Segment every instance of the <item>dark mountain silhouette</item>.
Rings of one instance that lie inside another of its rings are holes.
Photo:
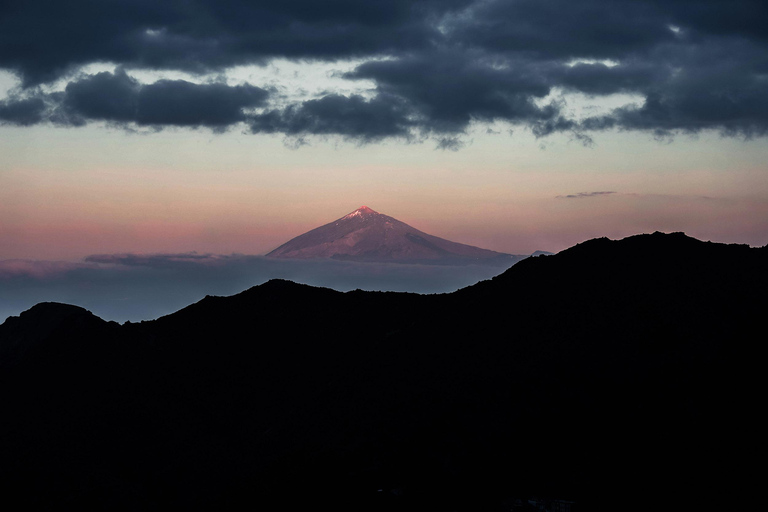
[[[302,259],[319,258],[330,258],[355,261],[442,264],[460,265],[466,263],[502,266],[509,266],[525,256],[507,254],[449,241],[420,231],[394,218],[379,213],[363,205],[358,209],[341,218],[296,237],[266,255],[270,257]]]
[[[209,297],[158,320],[125,325],[102,321],[79,307],[42,303],[0,325],[0,401],[4,415],[0,427],[0,503],[25,503],[29,508],[182,509],[227,509],[243,504],[271,510],[304,510],[326,506],[338,510],[509,510],[520,500],[535,496],[576,502],[572,510],[734,509],[761,499],[763,427],[760,412],[765,382],[761,356],[768,281],[768,249],[703,242],[678,233],[657,233],[618,240],[594,239],[554,255],[527,258],[495,278],[450,294],[434,295],[353,291],[345,293],[276,280],[229,297]]]

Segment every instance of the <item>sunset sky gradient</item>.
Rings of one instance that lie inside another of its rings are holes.
[[[435,149],[427,143],[385,142],[366,146],[322,140],[294,150],[285,146],[279,136],[256,136],[240,133],[214,134],[202,130],[169,130],[147,135],[97,127],[74,128],[42,127],[22,128],[0,127],[1,188],[0,193],[0,247],[2,258],[77,259],[98,252],[169,252],[192,251],[263,254],[296,235],[340,217],[364,204],[441,237],[505,252],[528,253],[538,250],[557,251],[595,236],[621,237],[649,231],[683,231],[698,238],[761,245],[768,243],[768,182],[765,178],[768,149],[764,139],[743,140],[710,133],[678,136],[672,143],[660,143],[647,134],[603,133],[590,148],[556,134],[541,142],[529,134],[477,134],[458,152]]]

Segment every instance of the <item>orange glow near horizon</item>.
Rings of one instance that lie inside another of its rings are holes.
[[[533,201],[510,207],[492,207],[463,211],[459,216],[420,216],[418,211],[410,215],[390,212],[383,208],[373,209],[403,221],[422,231],[458,242],[499,251],[524,254],[539,250],[558,251],[590,238],[605,236],[616,238],[652,231],[683,231],[698,238],[733,243],[765,244],[758,237],[768,231],[768,202],[720,201],[697,198],[618,195],[611,197],[580,199],[543,198],[539,206]],[[298,235],[349,213],[349,208],[332,213],[309,212],[293,221],[282,221],[274,214],[250,223],[247,213],[219,214],[206,217],[204,211],[187,203],[177,209],[179,216],[160,214],[154,209],[138,212],[121,210],[88,220],[88,211],[97,207],[89,204],[73,212],[53,212],[53,222],[50,212],[31,214],[22,222],[6,222],[0,231],[3,253],[1,259],[78,259],[93,253],[165,253],[182,252],[263,254]]]
[[[294,150],[285,148],[279,139],[232,134],[219,136],[197,132],[166,132],[145,136],[101,132],[90,128],[68,130],[36,127],[22,150],[0,136],[5,163],[0,176],[0,259],[78,259],[94,253],[133,252],[150,253],[191,252],[264,254],[297,235],[346,215],[363,204],[438,237],[503,252],[526,254],[538,250],[558,251],[588,239],[603,236],[617,238],[650,231],[682,231],[701,239],[757,245],[768,244],[768,183],[764,178],[768,149],[765,145],[712,138],[702,141],[677,141],[667,146],[618,134],[606,135],[596,149],[553,144],[544,152],[523,136],[508,140],[483,135],[460,152],[436,151],[419,144],[389,144],[334,148],[327,144]],[[613,193],[589,195],[597,191]]]

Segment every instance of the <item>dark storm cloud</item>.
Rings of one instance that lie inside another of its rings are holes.
[[[42,98],[36,97],[28,98],[24,99],[12,97],[0,102],[0,124],[5,124],[27,126],[39,123],[44,120],[44,114],[46,107],[45,103]]]
[[[481,53],[457,51],[425,53],[393,60],[377,61],[362,64],[345,77],[352,79],[370,79],[376,82],[381,93],[402,98],[417,111],[421,128],[442,133],[463,131],[471,121],[535,121],[551,119],[558,112],[550,106],[538,107],[533,100],[546,96],[551,88],[545,76],[548,68],[529,61],[511,62],[490,58]]]
[[[668,78],[672,70],[666,69],[660,69],[656,66],[646,63],[633,63],[611,66],[601,63],[581,63],[568,67],[560,68],[556,74],[559,86],[592,95],[603,95],[626,92],[634,92],[647,89],[653,84]]]
[[[396,96],[381,94],[370,100],[354,95],[349,97],[333,94],[314,100],[309,100],[297,105],[291,105],[282,110],[271,110],[262,114],[251,116],[250,121],[252,133],[282,133],[293,136],[298,136],[306,134],[340,135],[368,141],[389,137],[408,137],[412,122],[408,120],[408,113],[402,100]]]
[[[739,57],[729,60],[727,52],[722,52],[719,59],[707,64],[680,70],[675,77],[657,86],[647,89],[645,105],[638,109],[620,109],[614,116],[622,127],[630,129],[649,129],[665,131],[693,131],[716,126],[727,134],[756,135],[765,135],[768,129],[768,56],[749,48],[737,48],[744,45],[734,45]],[[760,62],[760,73],[747,69],[744,61],[749,59],[756,63]],[[712,48],[713,56],[717,50]]]
[[[702,34],[725,36],[734,36],[761,39],[768,42],[768,26],[765,22],[768,17],[768,4],[759,0],[686,0],[674,2],[666,2],[662,0],[657,0],[657,4],[668,11],[672,21],[682,26],[689,27]]]
[[[164,2],[145,0],[75,0],[68,2],[49,0],[9,0],[0,5],[0,66],[18,71],[28,85],[46,82],[76,66],[94,62],[114,62],[136,67],[198,71],[218,70],[231,65],[256,62],[273,57],[334,58],[389,53],[426,45],[439,32],[429,22],[436,14],[468,4],[469,0],[329,0],[321,2],[314,0],[175,0]]]
[[[219,130],[243,121],[256,133],[282,133],[294,136],[336,135],[368,142],[388,137],[434,136],[437,140],[454,140],[474,122],[501,121],[529,127],[537,137],[566,131],[583,141],[591,140],[587,132],[614,129],[645,131],[661,135],[712,129],[727,135],[759,136],[768,134],[768,4],[763,0],[579,0],[379,0],[281,1],[201,0],[161,2],[133,0],[53,2],[29,0],[0,3],[0,67],[13,71],[22,79],[22,89],[0,103],[0,123],[29,125],[48,120],[73,125],[95,120],[144,125],[209,126]],[[162,81],[142,86],[122,72],[85,78],[75,76],[60,96],[32,92],[32,86],[67,76],[85,63],[108,62],[130,69],[181,70],[197,73],[220,71],[237,64],[267,63],[272,58],[335,60],[356,58],[364,61],[344,78],[372,80],[376,94],[372,99],[330,91],[323,96],[290,104],[263,105],[268,93],[254,86],[197,85],[180,81]],[[585,119],[576,117],[562,102],[544,99],[561,91],[582,93],[596,98],[620,92],[638,97],[637,103]]]
[[[60,105],[55,114],[54,120],[66,124],[81,124],[85,120],[96,120],[143,125],[155,125],[224,127],[245,120],[243,109],[261,105],[269,94],[266,90],[250,85],[230,86],[221,83],[197,84],[181,80],[161,80],[144,86],[127,75],[123,70],[113,73],[103,72],[68,84],[63,94],[57,96],[60,100]]]
[[[608,58],[620,58],[674,40],[674,34],[668,30],[669,16],[651,1],[613,0],[608,1],[592,0],[573,1],[563,0],[519,0],[515,1],[494,0],[490,1],[478,1],[467,17],[459,17],[450,24],[454,38],[464,41],[469,45],[495,52],[514,52],[530,55],[539,60],[583,58],[603,59]]]
[[[125,122],[136,120],[137,114],[138,93],[141,87],[138,82],[130,78],[123,72],[118,71],[114,74],[105,72],[77,81],[70,82],[66,87],[62,103],[62,110],[73,123],[79,118]]]

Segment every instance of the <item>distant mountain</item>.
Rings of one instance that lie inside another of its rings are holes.
[[[450,241],[422,232],[392,217],[377,212],[363,205],[358,209],[341,218],[296,237],[269,253],[266,257],[299,259],[328,258],[356,261],[443,264],[476,264],[508,266],[525,257],[502,253]]]
[[[765,424],[761,413],[766,381],[762,355],[765,312],[768,308],[768,249],[703,242],[678,233],[657,233],[618,240],[593,239],[551,256],[527,258],[493,279],[444,295],[352,291],[346,293],[276,280],[229,297],[209,297],[158,320],[122,325],[101,320],[79,307],[44,302],[0,325],[0,505],[24,504],[28,509],[209,510],[246,506],[274,510],[303,510],[325,506],[337,510],[509,510],[535,496],[561,510],[573,501],[572,511],[674,510],[737,510],[762,500],[762,458]]]

